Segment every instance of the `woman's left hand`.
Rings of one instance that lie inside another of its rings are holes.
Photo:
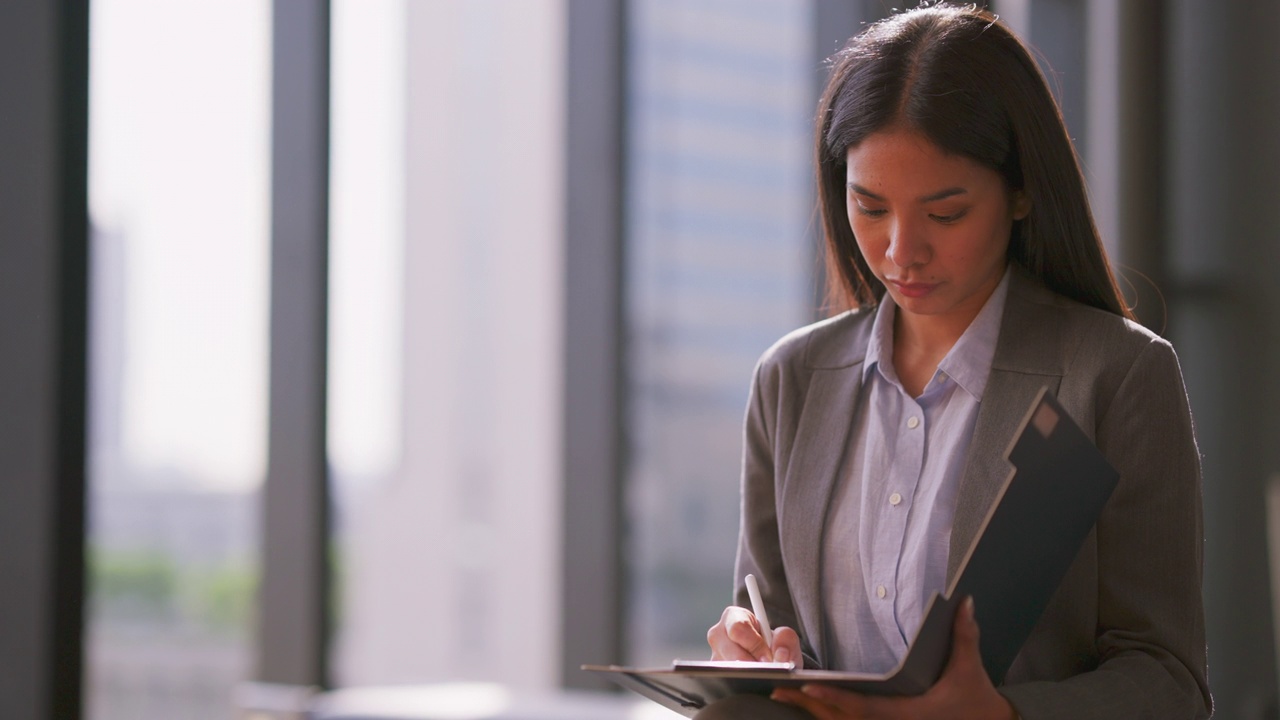
[[[942,676],[925,694],[913,697],[891,697],[869,696],[818,685],[807,685],[797,690],[780,688],[774,691],[772,699],[801,707],[820,720],[841,720],[849,717],[864,720],[896,719],[929,720],[1013,720],[1018,717],[1010,703],[996,691],[982,665],[979,647],[979,629],[973,614],[973,600],[968,597],[956,614],[950,658]]]

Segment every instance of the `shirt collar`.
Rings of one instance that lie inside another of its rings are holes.
[[[981,401],[989,377],[998,339],[1008,292],[1009,279],[1011,274],[1007,267],[1004,275],[982,309],[956,343],[939,364],[939,370],[950,377],[976,400]]]
[[[892,364],[893,332],[896,305],[886,292],[876,310],[863,367],[863,380],[865,384],[871,372],[878,371],[887,380],[897,383],[896,372]]]
[[[978,314],[940,363],[938,369],[953,380],[976,400],[980,401],[985,390],[995,352],[1007,296],[1011,272],[1006,268],[1003,277]],[[892,361],[894,316],[897,308],[887,293],[877,308],[863,368],[863,383],[874,369],[888,381],[898,383]]]

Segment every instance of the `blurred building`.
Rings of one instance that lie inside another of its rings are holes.
[[[403,93],[405,211],[403,245],[403,385],[394,412],[401,416],[398,461],[388,474],[350,493],[341,545],[344,589],[334,665],[343,685],[458,680],[495,680],[530,690],[558,684],[559,588],[560,389],[563,228],[564,3],[556,1],[516,3],[406,3],[403,26],[386,30],[404,32],[404,87],[388,90]],[[359,244],[379,240],[359,235]]]
[[[814,317],[816,238],[812,224],[811,123],[815,89],[810,81],[816,58],[811,4],[770,0],[733,3],[656,0],[630,4],[628,17],[625,276],[626,484],[628,581],[627,652],[629,661],[649,665],[706,654],[705,632],[732,598],[732,562],[736,546],[742,426],[752,369],[760,354],[782,335]]]

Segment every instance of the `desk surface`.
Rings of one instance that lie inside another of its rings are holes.
[[[314,699],[311,720],[671,720],[682,717],[635,695],[579,691],[524,692],[489,683],[440,683],[442,684],[356,688],[338,690],[320,694]]]

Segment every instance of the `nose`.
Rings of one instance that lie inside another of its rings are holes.
[[[898,218],[889,229],[889,242],[886,252],[886,257],[897,266],[904,268],[927,263],[931,252],[928,242],[920,229],[904,219]]]

